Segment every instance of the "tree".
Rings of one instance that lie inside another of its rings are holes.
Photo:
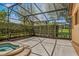
[[[0,20],[1,22],[5,22],[6,20],[6,18],[7,12],[3,11],[0,11]]]

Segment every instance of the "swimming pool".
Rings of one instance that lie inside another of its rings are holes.
[[[0,56],[10,56],[15,55],[23,51],[24,49],[23,45],[10,42],[9,43],[3,42],[4,43],[0,43]]]
[[[11,50],[15,50],[15,49],[19,48],[19,45],[14,45],[10,43],[2,43],[4,44],[0,44],[0,52]]]

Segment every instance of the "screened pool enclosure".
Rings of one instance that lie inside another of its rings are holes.
[[[68,4],[60,3],[45,3],[47,4],[43,3],[21,3],[23,4],[19,3],[0,3],[0,40],[7,39],[19,38],[23,38],[32,36],[36,36],[45,37],[59,39],[57,38],[66,39],[70,39],[71,37],[71,24],[70,26],[71,19],[68,15]]]

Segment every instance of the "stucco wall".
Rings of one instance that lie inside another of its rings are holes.
[[[76,41],[74,42],[79,43],[79,24],[75,26],[74,27],[72,30],[72,41]]]
[[[76,50],[79,56],[79,4],[74,4],[73,8],[72,17],[72,39],[73,45]],[[77,19],[77,24],[75,24],[75,22]],[[76,15],[77,12],[77,18],[75,17]]]

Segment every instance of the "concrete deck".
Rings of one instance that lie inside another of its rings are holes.
[[[31,37],[29,38],[23,39],[18,41],[14,41],[20,43],[21,43],[25,45],[27,44],[30,45],[30,46],[32,50],[32,54],[31,52],[30,56],[77,56],[76,52],[75,52],[74,48],[73,48],[70,40],[58,39],[42,38],[40,37]]]

